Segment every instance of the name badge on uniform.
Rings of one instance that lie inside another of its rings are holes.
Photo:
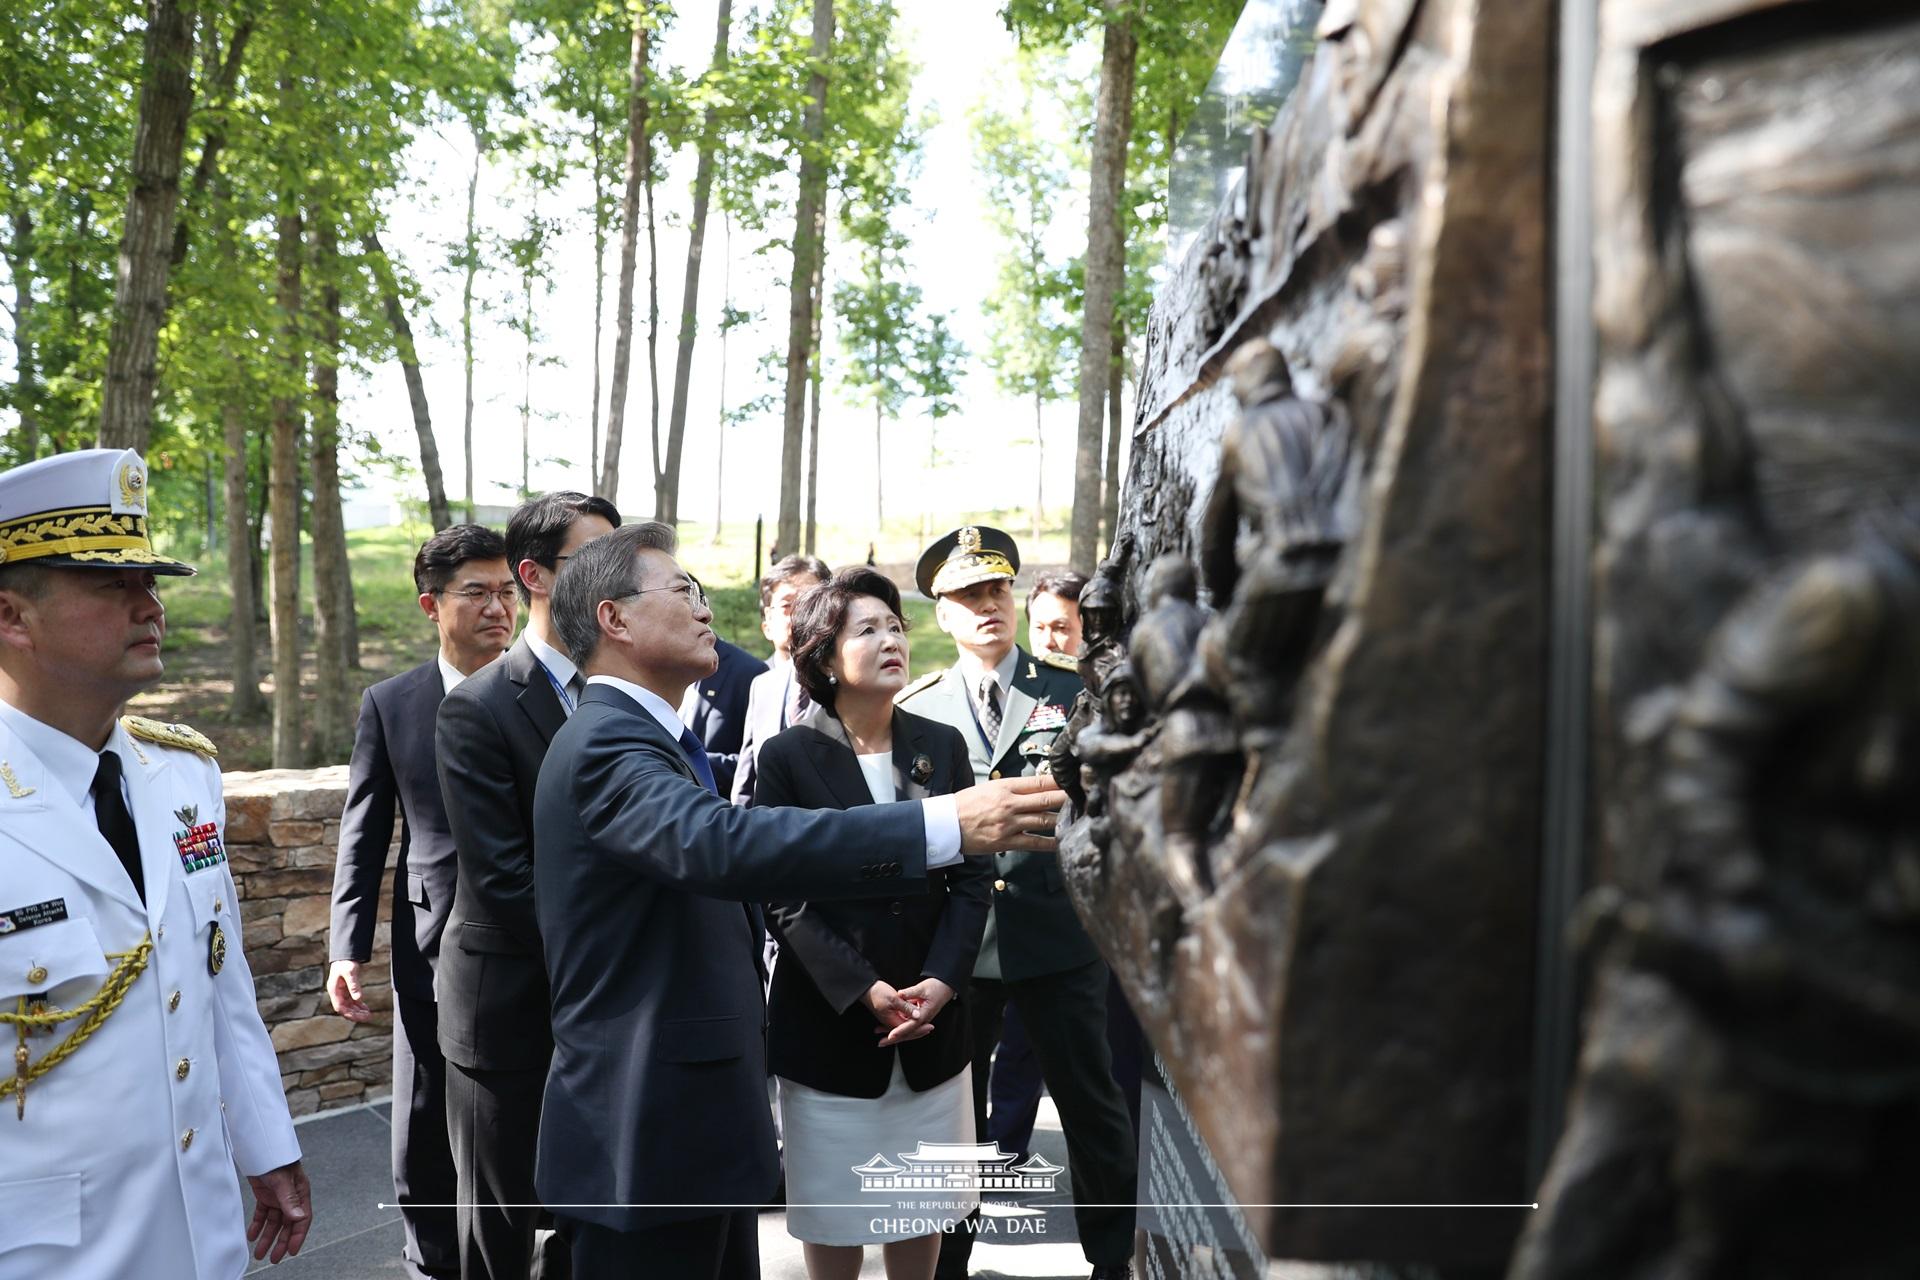
[[[6,935],[16,931],[68,919],[68,912],[63,897],[0,911],[0,935]]]
[[[182,822],[184,829],[173,834],[173,840],[185,872],[189,874],[219,864],[227,859],[217,824],[197,822],[197,806],[189,804],[174,811],[175,817]]]

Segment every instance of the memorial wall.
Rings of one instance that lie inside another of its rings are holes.
[[[1860,1275],[1913,1275],[1915,1247],[1884,1221],[1920,1085],[1920,396],[1920,19],[1908,5],[1732,0],[1331,0],[1284,9],[1311,34],[1265,40],[1298,79],[1244,140],[1243,171],[1159,291],[1148,335],[1119,531],[1083,601],[1087,694],[1054,753],[1076,815],[1062,842],[1070,889],[1164,1062],[1177,1125],[1143,1158],[1143,1192],[1215,1168],[1245,1224],[1214,1224],[1219,1247],[1253,1258],[1366,1261],[1406,1274],[1565,1276],[1832,1274],[1835,1222],[1859,1232]],[[1149,1221],[1156,1274],[1182,1274],[1206,1244]]]

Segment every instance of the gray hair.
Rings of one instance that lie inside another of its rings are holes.
[[[672,554],[677,551],[677,533],[671,525],[654,520],[621,526],[580,546],[562,566],[552,590],[551,611],[553,624],[576,666],[583,667],[597,652],[602,636],[598,618],[598,604],[636,593],[640,587],[639,551],[650,549]]]

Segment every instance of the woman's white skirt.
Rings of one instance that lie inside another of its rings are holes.
[[[803,1242],[827,1245],[864,1245],[917,1237],[941,1230],[946,1222],[965,1218],[979,1203],[977,1185],[910,1189],[862,1189],[875,1178],[857,1171],[879,1158],[911,1171],[908,1159],[925,1144],[971,1144],[975,1141],[970,1068],[921,1093],[907,1085],[897,1052],[887,1091],[878,1099],[856,1098],[821,1091],[780,1077],[778,1081],[784,1138],[788,1233]]]

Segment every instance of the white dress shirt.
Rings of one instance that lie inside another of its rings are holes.
[[[926,866],[928,870],[956,864],[963,858],[955,797],[948,795],[927,798],[921,802],[926,843]],[[676,743],[686,730],[675,708],[650,690],[622,678],[604,674],[595,674],[587,678],[587,685],[602,684],[610,686],[630,697],[651,715]]]
[[[438,666],[442,681],[443,689],[443,694],[449,693],[467,677],[448,661],[442,652],[437,657]]]
[[[529,628],[523,633],[536,660],[551,674],[563,709],[569,717],[575,709],[571,694],[566,691],[578,673],[577,667],[569,657],[545,642]]]
[[[98,752],[62,731],[42,722],[4,701],[0,701],[0,721],[26,744],[48,767],[48,771],[89,818],[96,820],[92,785],[100,764]],[[127,798],[126,773],[132,762],[123,751],[121,785],[123,800]],[[115,730],[110,733],[105,749],[114,750],[122,736],[116,720]]]

